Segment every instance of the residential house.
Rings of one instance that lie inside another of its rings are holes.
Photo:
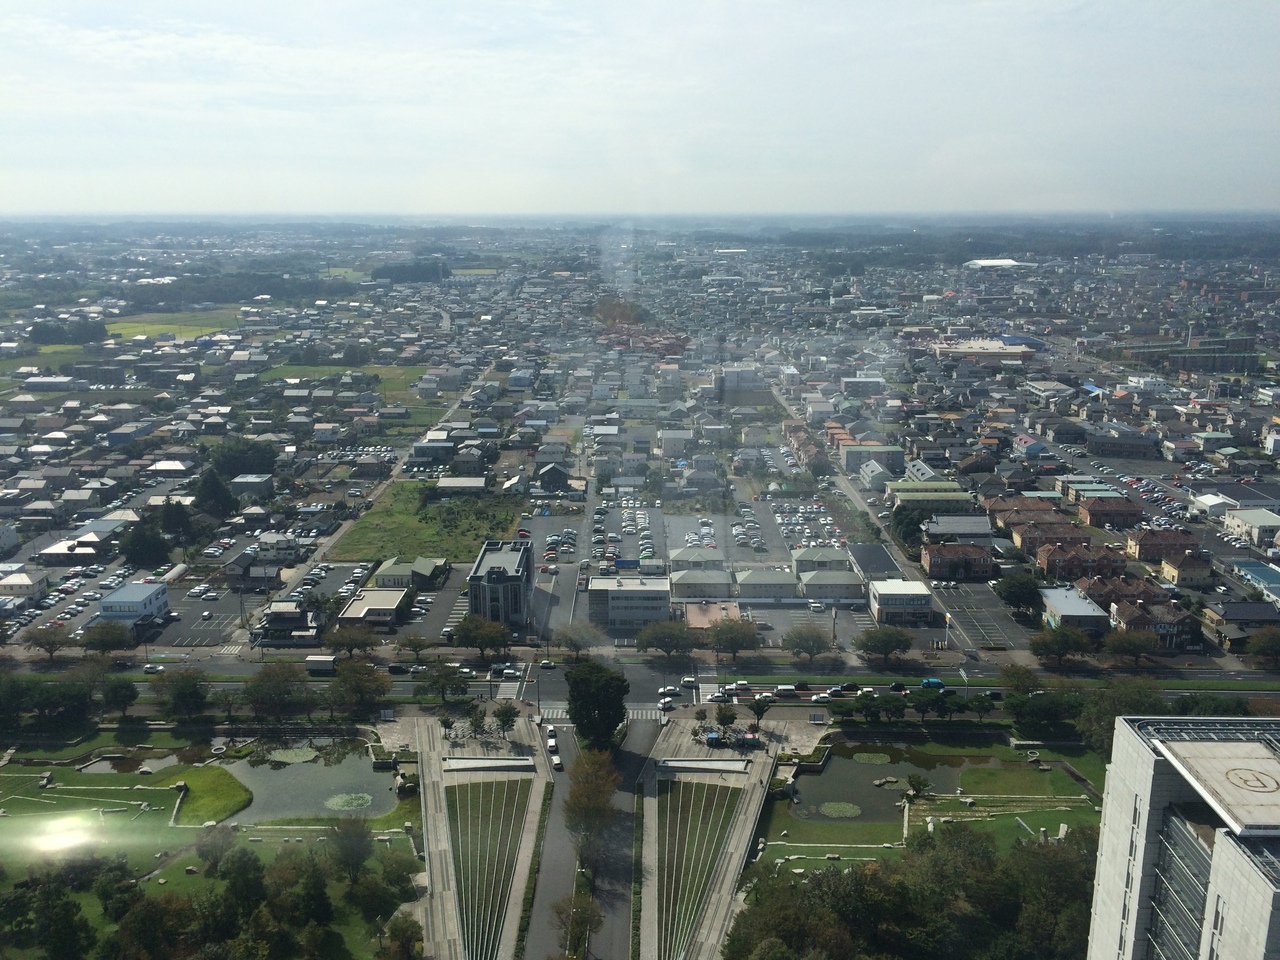
[[[993,564],[990,549],[986,546],[971,543],[945,542],[941,543],[926,543],[921,546],[920,561],[926,574],[929,578],[961,581],[989,579],[993,573]]]

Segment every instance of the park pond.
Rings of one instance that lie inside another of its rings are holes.
[[[911,775],[921,775],[929,781],[931,791],[939,795],[954,795],[960,786],[963,773],[970,768],[999,769],[1007,764],[991,756],[942,755],[927,753],[907,745],[845,743],[832,746],[825,768],[820,774],[803,774],[796,781],[790,815],[805,820],[841,822],[856,819],[862,822],[901,822],[903,812],[897,805]],[[876,782],[895,777],[897,781],[878,786]],[[1025,762],[1009,765],[1025,768]]]
[[[355,815],[374,817],[390,812],[396,805],[393,776],[386,771],[374,771],[364,741],[351,739],[331,740],[317,739],[296,741],[256,741],[249,756],[221,762],[237,779],[252,791],[254,800],[235,818],[241,822],[261,823],[286,818]]]

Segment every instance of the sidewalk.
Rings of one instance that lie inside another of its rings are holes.
[[[441,960],[465,960],[459,922],[460,912],[456,897],[455,879],[444,789],[444,776],[441,761],[444,748],[439,723],[432,718],[420,718],[416,725],[416,743],[419,759],[423,823],[424,827],[422,840],[425,858],[426,888],[417,905],[417,912],[424,931],[424,955]]]

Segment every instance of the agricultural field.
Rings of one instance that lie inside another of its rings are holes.
[[[658,828],[657,875],[659,960],[674,960],[681,957],[692,935],[706,897],[711,876],[718,861],[741,794],[741,789],[698,781],[662,780],[658,782]]]
[[[378,557],[405,556],[444,557],[455,562],[472,562],[485,540],[509,538],[513,533],[520,514],[520,501],[505,497],[461,498],[420,506],[420,496],[427,483],[405,482],[393,484],[326,555],[331,561],[359,561]]]
[[[500,937],[509,900],[522,828],[533,780],[525,777],[459,784],[445,788],[461,919],[462,936],[468,956],[474,960],[496,960]]]

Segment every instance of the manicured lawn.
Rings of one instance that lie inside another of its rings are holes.
[[[405,822],[413,823],[416,836],[422,837],[421,801],[418,795],[400,798],[395,808],[386,814],[368,819],[370,829],[376,833],[383,831],[402,830]],[[261,825],[265,827],[288,826],[321,827],[331,826],[338,822],[339,817],[288,817],[266,822]]]
[[[823,819],[803,819],[789,815],[790,799],[765,801],[758,836],[764,836],[769,843],[829,845],[831,851],[849,855],[857,855],[847,850],[838,849],[849,845],[894,843],[902,841],[902,826],[900,817],[892,822],[875,822],[856,820],[839,822]],[[797,849],[785,853],[804,853]],[[782,836],[783,831],[788,833],[787,837]],[[828,852],[823,849],[818,855]]]
[[[485,540],[509,538],[514,532],[520,513],[520,501],[509,497],[455,498],[446,503],[434,503],[419,511],[420,495],[427,484],[419,482],[395,483],[328,553],[328,560],[352,561],[395,556],[442,556],[456,562],[472,562]]]
[[[470,960],[496,960],[502,926],[509,901],[521,831],[532,783],[530,778],[524,777],[449,786],[445,790],[464,945]]]
[[[718,860],[741,793],[740,788],[697,782],[661,780],[658,784],[658,822],[657,881],[659,941],[658,954],[660,960],[672,960],[681,957],[691,937],[706,897],[710,878]]]
[[[226,769],[219,766],[189,767],[180,766],[165,771],[166,776],[161,778],[160,784],[165,786],[181,781],[187,784],[188,792],[178,812],[177,824],[187,826],[198,826],[209,821],[222,821],[248,806],[253,798],[251,791]]]
[[[1041,771],[1028,764],[1024,766],[994,768],[969,768],[961,772],[961,785],[967,794],[982,795],[1027,796],[1079,796],[1084,790],[1062,770]]]

